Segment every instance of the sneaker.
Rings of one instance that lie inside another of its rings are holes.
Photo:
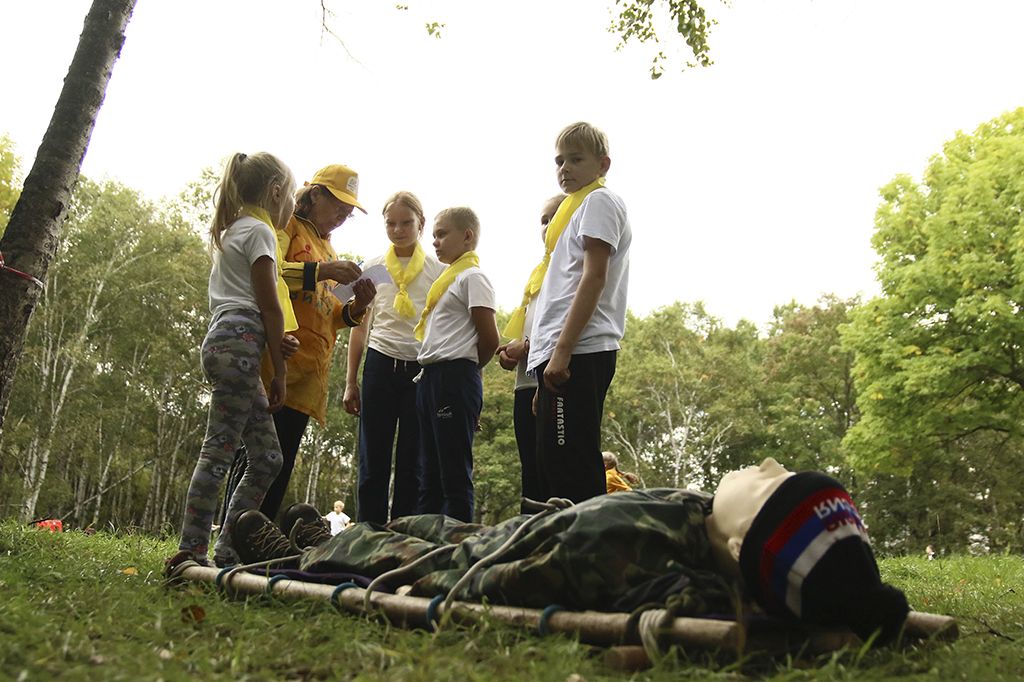
[[[332,537],[328,525],[323,519],[309,520],[300,518],[296,520],[289,535],[289,539],[294,546],[301,550],[319,546],[324,543]]]
[[[214,563],[216,567],[221,568],[226,568],[238,565],[239,562],[237,557],[233,558],[219,555],[214,555]]]
[[[280,530],[263,514],[257,510],[247,510],[238,516],[231,529],[232,543],[241,563],[248,564],[294,556],[299,553]]]

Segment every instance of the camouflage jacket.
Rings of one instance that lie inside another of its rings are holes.
[[[447,594],[468,568],[501,547],[520,526],[529,522],[531,526],[500,554],[500,559],[478,572],[458,598],[537,608],[557,603],[568,608],[608,611],[630,611],[643,603],[675,601],[676,615],[696,615],[729,608],[730,586],[714,571],[705,524],[712,496],[701,492],[669,489],[650,489],[604,495],[544,517],[519,516],[492,527],[463,523],[441,515],[424,515],[401,518],[385,526],[359,522],[303,556],[301,569],[312,572],[352,572],[372,578],[415,561],[440,546],[448,548],[398,577],[389,587],[412,583],[412,595],[428,597]]]

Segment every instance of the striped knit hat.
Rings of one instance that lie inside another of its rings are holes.
[[[848,627],[864,641],[881,627],[877,645],[889,641],[899,633],[910,607],[901,591],[881,582],[879,570],[860,516],[848,493],[838,481],[819,472],[803,472],[787,478],[771,496],[755,518],[743,542],[740,554],[740,570],[750,595],[770,614],[797,619],[807,624],[828,627]]]

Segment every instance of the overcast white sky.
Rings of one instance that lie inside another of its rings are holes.
[[[332,24],[350,52],[320,32],[316,0],[139,0],[82,171],[92,178],[113,177],[154,199],[173,194],[231,151],[271,150],[290,164],[300,183],[329,163],[345,163],[361,173],[360,201],[370,211],[335,231],[336,249],[373,257],[387,246],[380,209],[389,193],[408,188],[422,198],[429,216],[448,205],[471,204],[484,222],[480,264],[492,276],[501,306],[512,309],[542,250],[536,227],[540,203],[555,192],[553,138],[565,124],[588,119],[610,134],[612,164],[607,184],[626,200],[634,233],[629,301],[639,315],[676,300],[705,300],[708,310],[732,326],[741,316],[762,325],[779,302],[813,303],[823,291],[847,296],[876,293],[870,242],[878,188],[900,172],[919,177],[929,158],[958,130],[968,130],[1024,102],[1019,30],[1024,24],[1024,2],[1013,0],[734,0],[732,6],[707,0],[708,12],[720,21],[711,36],[713,66],[650,80],[647,71],[655,49],[635,44],[617,54],[608,11],[597,0],[403,0],[411,9],[399,12],[393,2],[331,0],[338,17]],[[28,168],[51,115],[89,5],[87,0],[0,3],[0,55],[5,83],[0,132],[9,132]],[[426,21],[444,22],[440,40],[426,35]],[[658,47],[671,55],[686,46],[675,39]]]

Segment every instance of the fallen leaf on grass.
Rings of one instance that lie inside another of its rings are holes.
[[[119,572],[127,575],[138,575],[139,571],[134,567],[129,567]]]
[[[196,605],[191,605],[182,608],[182,621],[186,623],[193,622],[197,623],[202,621],[205,616],[205,611],[200,607]]]

